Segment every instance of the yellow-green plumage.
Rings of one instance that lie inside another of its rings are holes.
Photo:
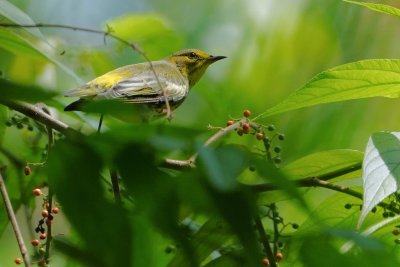
[[[79,100],[69,105],[65,108],[66,111],[75,110],[79,110],[81,104],[88,101],[106,99],[117,99],[127,103],[142,104],[146,104],[151,107],[157,109],[158,112],[162,112],[165,101],[163,89],[172,108],[176,108],[186,97],[190,88],[194,86],[204,73],[209,65],[226,57],[218,56],[212,56],[202,51],[195,49],[187,49],[175,53],[159,61],[147,62],[120,67],[105,74],[76,89],[66,92],[65,95],[71,97],[79,97]]]

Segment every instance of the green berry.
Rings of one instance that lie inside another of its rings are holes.
[[[352,204],[348,203],[347,204],[346,203],[344,207],[346,208],[344,209],[351,209],[352,208]]]

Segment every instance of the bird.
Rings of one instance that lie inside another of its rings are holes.
[[[65,111],[74,111],[81,110],[89,102],[101,100],[118,100],[126,103],[144,105],[150,108],[154,116],[162,116],[167,114],[167,101],[172,111],[176,109],[186,98],[190,90],[199,80],[210,65],[227,57],[223,56],[214,56],[202,51],[198,49],[185,49],[174,53],[161,60],[134,64],[121,67],[108,72],[88,82],[82,86],[64,93],[68,97],[80,97],[77,101],[71,103],[64,108]]]

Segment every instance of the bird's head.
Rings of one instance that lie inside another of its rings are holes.
[[[177,52],[166,58],[166,60],[176,65],[179,70],[184,76],[188,78],[189,82],[189,86],[192,87],[201,77],[204,73],[208,66],[217,61],[226,58],[225,56],[213,56],[206,53],[200,50],[196,49],[188,49],[182,50]]]

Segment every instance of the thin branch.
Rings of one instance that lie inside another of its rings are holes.
[[[11,28],[59,28],[71,30],[76,31],[87,32],[91,33],[104,35],[104,38],[108,36],[113,39],[121,43],[130,47],[135,51],[139,53],[149,64],[150,68],[154,75],[158,85],[161,89],[163,93],[164,98],[167,111],[167,119],[170,120],[172,119],[172,113],[170,105],[166,91],[164,87],[162,86],[153,64],[150,59],[142,49],[136,44],[119,37],[111,32],[113,30],[109,27],[107,31],[74,26],[69,25],[55,24],[45,24],[41,23],[35,24],[20,24],[4,23],[0,23],[0,27]]]
[[[77,138],[82,136],[83,134],[77,130],[72,128],[63,122],[54,118],[46,113],[39,107],[25,102],[19,101],[8,101],[0,99],[0,104],[4,105],[25,115],[61,133],[70,138]]]
[[[0,189],[7,213],[15,234],[19,247],[22,256],[26,267],[30,267],[31,265],[29,254],[26,247],[16,218],[12,206],[6,187],[4,180],[1,173],[0,174]]]
[[[257,215],[254,219],[256,228],[259,233],[260,237],[260,240],[263,246],[265,254],[266,254],[269,261],[271,267],[277,267],[277,264],[267,236],[261,220],[259,216]]]
[[[117,171],[113,169],[110,169],[110,173],[112,188],[115,200],[117,204],[117,205],[121,206],[122,202],[121,201],[121,195],[119,185],[119,180]]]

